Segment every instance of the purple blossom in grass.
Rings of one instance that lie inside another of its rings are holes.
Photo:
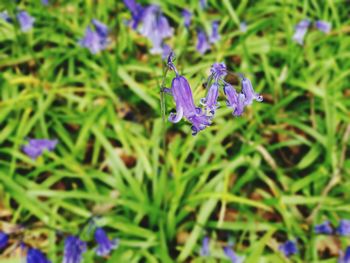
[[[332,25],[331,27],[331,23],[327,22],[328,21],[319,20],[318,21],[317,20],[315,24],[317,28],[317,29],[325,33],[329,33],[331,29]]]
[[[295,28],[295,32],[293,36],[293,40],[297,42],[298,44],[303,45],[303,43],[304,37],[307,31],[309,26],[310,26],[310,20],[306,19],[298,23]]]
[[[26,11],[21,11],[17,14],[17,18],[22,32],[27,32],[33,28],[33,26],[35,19],[29,15]]]
[[[314,228],[315,232],[315,233],[320,234],[332,234],[333,231],[329,221],[325,221],[321,224],[317,225],[316,224]]]
[[[97,255],[101,256],[105,256],[109,254],[111,250],[112,250],[118,247],[119,241],[118,239],[110,240],[107,235],[105,231],[101,228],[97,228],[94,235],[95,240],[98,245],[98,246],[95,250]]]
[[[165,44],[163,44],[162,49],[163,49],[162,54],[162,59],[165,60],[167,59],[172,51],[171,47],[169,45]]]
[[[219,21],[213,21],[212,24],[212,30],[211,34],[209,38],[210,43],[215,43],[220,40],[219,29]]]
[[[8,240],[9,240],[9,236],[5,233],[0,231],[0,249],[2,249],[7,246]]]
[[[345,255],[341,250],[339,254],[338,263],[350,263],[350,246],[348,246],[345,251]]]
[[[192,14],[188,9],[183,9],[182,14],[185,27],[189,28],[191,24]]]
[[[89,25],[86,29],[84,37],[78,42],[81,46],[82,46],[89,49],[92,54],[95,54],[106,48],[108,43],[108,27],[100,21],[93,19],[91,22],[95,30],[93,30]]]
[[[207,7],[207,0],[199,0],[200,7],[203,9],[206,9]]]
[[[210,48],[206,34],[202,29],[198,29],[197,32],[197,43],[196,48],[199,53],[203,54],[207,52]]]
[[[209,244],[210,246],[210,241],[209,237],[204,237],[202,241],[202,247],[201,245],[200,255],[204,257],[210,255],[210,249]]]
[[[247,32],[247,23],[243,21],[243,22],[240,23],[240,31],[243,33]]]
[[[217,101],[218,100],[219,90],[219,84],[215,82],[210,86],[206,97],[201,99],[201,104],[205,106],[206,110],[210,112],[213,116],[215,113],[215,112],[219,105]]]
[[[4,12],[0,12],[0,18],[9,23],[12,23],[12,20],[10,16],[9,16],[7,11],[2,11]]]
[[[245,98],[244,104],[246,105],[250,105],[251,104],[253,100],[255,100],[259,102],[263,101],[263,97],[260,94],[256,93],[255,92],[251,83],[249,79],[244,77],[242,77],[242,84],[241,82],[242,88],[242,93],[244,94]]]
[[[102,39],[106,39],[108,36],[108,27],[103,23],[95,19],[91,19],[93,20],[91,21],[95,28],[96,32],[101,38]]]
[[[340,221],[339,225],[337,229],[337,233],[342,236],[349,236],[350,234],[350,220],[343,219],[341,220]]]
[[[42,154],[44,150],[53,151],[55,148],[58,142],[57,140],[41,139],[29,139],[29,141],[27,145],[23,146],[22,150],[23,150],[24,153],[33,159],[35,159],[41,155],[43,155]]]
[[[68,236],[65,240],[64,251],[64,255],[62,263],[78,263],[82,262],[82,254],[86,252],[87,248],[87,244],[86,243],[75,236]]]
[[[49,0],[41,0],[42,5],[46,5],[45,6],[49,5]]]
[[[245,95],[241,93],[238,94],[234,87],[231,85],[227,83],[226,83],[223,89],[224,89],[224,93],[227,99],[226,104],[229,107],[233,109],[233,115],[235,116],[239,116],[243,114],[245,103]]]
[[[296,254],[298,250],[296,244],[296,242],[289,240],[279,246],[279,250],[287,257],[289,257],[294,254]]]
[[[224,252],[225,255],[230,259],[232,263],[242,263],[244,259],[244,258],[239,256],[235,253],[231,247],[227,246],[223,248]]]
[[[210,72],[211,70],[212,77],[213,77],[215,82],[217,82],[221,79],[222,79],[226,76],[227,72],[226,65],[223,63],[214,63],[212,66]]]
[[[29,248],[27,254],[27,263],[49,263],[52,261],[49,261],[43,253],[39,250],[33,248]]]
[[[132,15],[132,19],[129,24],[131,27],[131,28],[135,30],[141,21],[143,14],[144,8],[134,0],[123,0],[123,1],[125,5],[130,11]]]

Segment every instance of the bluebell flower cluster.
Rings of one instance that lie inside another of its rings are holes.
[[[92,54],[94,54],[98,53],[106,48],[108,43],[108,28],[106,25],[99,21],[95,19],[94,18],[91,22],[91,24],[86,29],[84,37],[83,37],[78,43],[82,46],[89,49]]]
[[[316,225],[315,225],[314,229],[316,234],[332,234],[333,231],[331,225],[329,221],[324,221],[323,223]]]
[[[41,139],[29,139],[28,144],[22,147],[23,152],[27,155],[33,159],[35,159],[39,157],[44,151],[45,150],[49,151],[53,151],[55,148],[58,142],[57,140]]]
[[[348,246],[345,251],[345,253],[344,253],[341,251],[340,250],[338,261],[338,263],[350,263],[350,246]]]
[[[97,255],[101,256],[105,256],[109,254],[112,250],[117,248],[119,244],[119,239],[116,239],[110,240],[107,235],[105,231],[101,228],[97,228],[94,235],[95,240],[98,245],[98,246],[95,250]]]
[[[27,263],[51,263],[41,251],[37,249],[33,248],[29,248],[27,252]]]
[[[22,32],[26,32],[30,31],[33,27],[35,20],[28,12],[24,11],[20,11],[16,14],[16,18],[19,24],[20,28]],[[12,23],[13,21],[11,17],[9,16],[7,11],[4,11],[0,13],[0,18],[9,23]]]
[[[346,219],[341,219],[339,222],[339,224],[335,231],[338,235],[343,236],[350,236],[350,220]],[[324,234],[329,235],[333,234],[334,231],[333,230],[330,222],[328,221],[324,221],[323,223],[316,225],[315,224],[314,230],[316,234]]]
[[[64,254],[62,263],[80,263],[82,260],[82,256],[87,250],[87,246],[86,242],[82,241],[79,237],[75,236],[69,236],[65,239],[64,250]]]
[[[305,20],[301,20],[295,27],[295,32],[292,38],[294,41],[301,45],[305,44],[304,43],[304,38],[308,30],[312,23],[311,20],[307,19],[303,19]],[[321,20],[317,20],[315,23],[316,28],[321,31],[325,33],[329,33],[331,29],[331,23]]]
[[[298,251],[297,245],[295,241],[289,240],[279,246],[279,250],[287,257],[289,257],[297,253]]]

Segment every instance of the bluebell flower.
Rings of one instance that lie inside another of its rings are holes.
[[[46,5],[45,6],[49,5],[49,0],[41,0],[42,5]]]
[[[91,21],[95,28],[96,32],[101,38],[102,39],[106,39],[108,36],[108,29],[107,25],[106,25],[103,23],[95,19],[91,19],[93,20]]]
[[[206,34],[202,29],[198,29],[197,32],[197,43],[196,48],[199,53],[203,54],[207,52],[210,48]]]
[[[209,237],[204,237],[202,241],[202,247],[201,245],[200,255],[204,257],[210,255],[210,249],[209,244],[210,246],[210,241]]]
[[[163,44],[162,49],[163,49],[162,54],[162,58],[163,60],[167,59],[172,51],[171,47],[169,45],[165,44]]]
[[[29,248],[27,254],[27,263],[51,263],[41,251],[37,249],[31,248]]]
[[[227,246],[223,248],[224,254],[230,259],[232,263],[242,263],[244,259],[243,257],[239,256],[235,253],[231,247]]]
[[[206,9],[207,7],[207,0],[199,0],[200,7],[203,9]]]
[[[44,150],[53,151],[55,148],[58,142],[57,140],[41,139],[29,139],[29,140],[28,144],[22,147],[23,152],[27,155],[33,159],[35,159],[41,155],[43,155],[42,154]]]
[[[298,251],[295,241],[287,240],[283,245],[282,243],[279,247],[279,249],[286,257],[290,257],[290,256],[297,253]]]
[[[131,28],[135,30],[141,21],[143,14],[144,8],[134,0],[123,0],[124,3],[131,13],[132,15],[132,19],[129,24],[130,24]]]
[[[182,14],[185,27],[189,28],[191,24],[192,14],[188,9],[183,9]]]
[[[213,21],[212,24],[212,30],[211,34],[209,38],[210,43],[215,43],[220,40],[219,27],[219,21]]]
[[[340,250],[338,261],[338,263],[350,263],[350,246],[346,248],[345,253],[345,254],[341,251]]]
[[[2,249],[7,246],[8,240],[9,240],[9,236],[5,233],[1,231],[0,232],[0,249]]]
[[[243,33],[247,32],[247,23],[243,21],[243,22],[240,23],[240,31]]]
[[[0,12],[0,18],[9,23],[12,23],[12,20],[10,16],[9,16],[7,11],[2,11],[4,12]]]
[[[233,109],[233,115],[235,116],[239,116],[243,113],[245,105],[245,95],[241,93],[237,93],[236,89],[231,85],[227,83],[224,86],[224,93],[227,99],[226,102],[226,104],[228,107]]]
[[[35,19],[29,15],[26,11],[20,11],[17,15],[17,19],[18,21],[22,32],[27,32],[33,28],[33,26]]]
[[[91,22],[94,27],[94,31],[89,25],[86,29],[84,37],[78,42],[80,45],[84,47],[89,49],[92,54],[95,54],[106,48],[108,43],[108,27],[100,21],[93,19]]]
[[[317,225],[316,224],[314,228],[315,232],[315,233],[320,234],[332,234],[333,231],[331,225],[329,221],[325,221],[321,224]]]
[[[306,19],[298,23],[295,28],[295,32],[293,36],[293,40],[297,42],[298,44],[303,45],[304,37],[307,32],[308,29],[311,23],[310,20]]]
[[[218,102],[217,102],[219,94],[219,84],[215,82],[210,86],[206,97],[201,99],[201,104],[205,106],[206,110],[210,112],[210,114],[214,115],[216,110],[219,106]]]
[[[215,82],[218,82],[219,80],[223,80],[227,73],[226,65],[223,63],[214,63],[211,68],[211,78],[213,77]]]
[[[342,236],[349,236],[350,234],[350,220],[343,219],[341,220],[340,221],[339,225],[337,229],[337,233]]]
[[[95,250],[97,255],[101,256],[105,256],[109,254],[111,250],[112,250],[118,247],[119,243],[119,241],[118,239],[110,240],[107,235],[105,231],[101,228],[97,228],[94,235],[96,243],[98,244],[98,246]]]
[[[325,21],[321,20],[317,20],[319,21],[316,21],[315,26],[316,24],[316,28],[325,33],[329,33],[331,29],[331,27],[332,27],[330,22]]]
[[[82,262],[82,254],[86,252],[87,248],[87,244],[86,243],[75,236],[69,236],[65,239],[64,252],[63,263],[78,263]]]
[[[249,79],[242,76],[242,84],[241,82],[242,88],[242,93],[244,94],[245,98],[244,104],[246,105],[250,105],[251,104],[253,100],[256,100],[258,102],[259,102],[263,101],[263,97],[260,94],[256,93],[255,92],[251,83]]]

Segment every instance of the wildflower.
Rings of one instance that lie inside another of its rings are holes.
[[[2,11],[4,12],[0,12],[0,18],[9,23],[12,23],[12,20],[10,16],[9,16],[7,11]]]
[[[256,93],[255,92],[249,79],[248,79],[243,76],[242,79],[242,92],[245,96],[245,100],[244,103],[245,105],[249,105],[251,104],[253,100],[255,100],[259,102],[263,101],[263,97],[260,94]]]
[[[231,247],[227,246],[223,248],[225,255],[230,259],[232,263],[242,263],[244,259],[244,258],[239,256],[233,251]]]
[[[241,116],[244,110],[245,102],[246,98],[244,94],[240,93],[238,94],[234,87],[231,85],[227,83],[226,83],[224,87],[224,93],[227,99],[226,104],[229,107],[233,109],[233,115],[235,116]]]
[[[209,256],[210,254],[209,246],[210,242],[210,241],[209,237],[204,237],[202,241],[202,246],[200,251],[200,255],[204,257],[205,256]]]
[[[200,6],[202,9],[206,9],[207,7],[207,0],[199,0]]]
[[[17,14],[17,18],[22,32],[27,32],[33,28],[33,26],[35,19],[29,15],[26,11],[21,11]]]
[[[88,48],[92,54],[95,54],[106,48],[108,43],[108,27],[104,24],[97,20],[93,19],[91,22],[94,27],[95,31],[92,30],[90,26],[87,27],[85,33],[84,37],[78,42],[81,46]]]
[[[225,77],[227,73],[226,66],[224,63],[214,63],[211,68],[211,73],[217,83],[220,79],[222,80]]]
[[[317,225],[316,224],[314,228],[315,232],[315,233],[320,234],[332,234],[332,228],[329,221],[325,221],[321,224]]]
[[[214,82],[210,87],[206,97],[201,99],[201,104],[205,106],[207,110],[209,110],[212,115],[214,115],[216,110],[217,109],[219,105],[217,101],[218,99],[219,91],[219,87],[218,83]]]
[[[100,37],[102,39],[106,39],[108,36],[108,27],[103,23],[95,19],[91,19],[93,20],[91,21],[94,26],[97,33]]]
[[[331,29],[332,25],[331,27],[331,23],[327,22],[328,21],[318,20],[315,24],[317,28],[318,29],[323,32],[325,33],[329,33]]]
[[[23,152],[27,155],[33,159],[35,159],[41,155],[43,155],[42,154],[44,150],[53,151],[55,148],[58,142],[57,140],[41,139],[29,139],[29,143],[22,148]]]
[[[279,250],[287,257],[292,256],[290,255],[296,254],[298,250],[297,249],[296,242],[289,240],[279,246]]]
[[[212,30],[211,34],[209,38],[209,42],[213,44],[214,43],[215,43],[220,40],[220,37],[218,29],[219,29],[219,21],[213,21],[212,24]]]
[[[163,50],[162,53],[162,59],[164,60],[169,57],[169,56],[172,51],[171,47],[169,45],[165,44],[163,44],[162,49]]]
[[[183,9],[182,14],[185,27],[189,28],[191,23],[192,15],[192,13],[187,9]]]
[[[203,30],[199,29],[197,31],[197,43],[196,47],[198,52],[202,54],[206,53],[210,48],[210,46],[208,42],[206,34]]]
[[[338,261],[338,263],[350,263],[350,246],[346,248],[345,254],[341,251],[340,250]]]
[[[109,254],[111,250],[112,250],[118,247],[119,241],[118,239],[110,240],[107,235],[105,231],[101,228],[97,228],[94,235],[96,243],[98,244],[98,246],[95,251],[96,251],[96,254],[100,256],[105,256]]]
[[[303,45],[303,40],[305,35],[307,31],[309,26],[310,26],[310,21],[311,20],[305,19],[303,20],[297,24],[295,28],[295,32],[293,36],[293,40],[297,42],[298,44]]]
[[[241,22],[240,25],[240,31],[243,33],[247,32],[247,23],[245,22]]]
[[[29,249],[27,253],[27,263],[51,263],[41,251],[33,248],[29,248]]]
[[[350,235],[350,220],[343,219],[341,220],[340,221],[339,225],[337,229],[337,233],[342,236],[346,236]]]
[[[131,28],[135,30],[141,21],[143,14],[144,8],[134,0],[123,0],[126,6],[130,11],[132,15],[132,19],[130,22],[130,24]]]
[[[43,0],[41,1],[42,5],[46,5],[45,6],[49,5],[49,0]]]
[[[9,238],[9,237],[6,233],[0,231],[0,249],[4,248],[4,246],[5,248],[8,242]]]
[[[64,255],[63,262],[61,263],[80,263],[82,260],[82,255],[85,251],[86,253],[87,247],[86,242],[82,241],[78,237],[74,236],[68,236],[65,241],[64,250]]]

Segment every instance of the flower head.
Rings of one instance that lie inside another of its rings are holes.
[[[350,220],[343,219],[341,220],[340,221],[339,225],[337,229],[337,233],[342,236],[346,236],[350,235]]]
[[[329,221],[325,221],[321,224],[317,225],[316,224],[314,228],[315,232],[315,233],[320,234],[332,234],[333,231]]]
[[[217,101],[218,100],[219,90],[219,84],[215,82],[210,86],[206,97],[201,99],[201,104],[205,106],[206,108],[206,110],[210,111],[211,114],[214,115],[216,110],[217,109],[219,105]]]
[[[130,11],[132,15],[132,19],[130,22],[130,24],[131,28],[135,30],[141,21],[143,14],[144,8],[134,0],[123,0],[123,1],[125,5]]]
[[[108,27],[103,23],[95,19],[91,19],[93,20],[91,21],[95,28],[96,33],[100,36],[101,39],[106,39],[108,36]]]
[[[29,248],[27,254],[27,263],[49,263],[52,261],[49,261],[43,253],[39,250],[33,248]]]
[[[325,21],[321,20],[317,20],[315,24],[317,28],[318,29],[323,32],[325,33],[329,33],[331,29],[331,27],[332,27],[330,22]]]
[[[204,256],[208,256],[210,255],[210,251],[209,244],[210,246],[210,241],[209,237],[204,237],[202,241],[202,246],[200,251],[200,255],[204,257]]]
[[[5,233],[0,231],[0,249],[1,249],[7,246],[8,240],[9,240],[9,236]]]
[[[255,100],[259,102],[263,101],[263,97],[259,94],[257,92],[256,94],[251,83],[249,79],[244,77],[243,76],[241,86],[242,84],[242,93],[245,95],[245,99],[244,103],[245,105],[249,105],[251,104],[253,100]]]
[[[49,0],[41,0],[42,5],[46,5],[45,6],[49,5]]]
[[[118,239],[110,240],[107,235],[105,231],[101,228],[97,228],[94,235],[96,243],[98,244],[98,246],[95,250],[97,255],[101,256],[105,256],[109,254],[111,250],[117,248],[119,241]]]
[[[279,246],[279,250],[287,257],[292,256],[290,255],[296,254],[298,250],[296,244],[296,242],[289,240]]]
[[[202,9],[206,9],[207,7],[207,0],[199,0],[200,6]]]
[[[198,29],[197,32],[197,43],[196,48],[199,53],[203,54],[207,52],[210,48],[206,34],[202,29]]]
[[[10,16],[9,16],[7,11],[2,11],[4,12],[0,12],[0,18],[9,23],[12,23],[12,20]]]
[[[338,261],[338,263],[350,263],[350,246],[346,248],[345,253],[345,254],[341,251],[340,250]]]
[[[304,37],[311,23],[310,20],[306,19],[303,20],[297,24],[295,28],[295,32],[293,36],[293,40],[297,42],[298,44],[303,45],[303,43]]]
[[[22,32],[27,32],[33,28],[33,26],[35,19],[29,15],[26,11],[21,11],[17,14],[17,18]]]
[[[82,260],[82,254],[87,251],[87,246],[86,242],[82,241],[78,237],[74,236],[68,236],[65,240],[64,251],[64,255],[63,262],[61,263],[80,263]]]
[[[185,27],[189,28],[190,26],[192,17],[192,13],[187,9],[183,9],[182,14]]]
[[[237,93],[236,89],[231,85],[227,83],[226,83],[223,89],[224,89],[224,93],[227,99],[226,104],[229,107],[233,109],[233,115],[235,116],[241,116],[244,110],[245,102],[246,98],[244,94],[240,93]]]
[[[223,63],[214,63],[211,68],[211,74],[214,78],[215,82],[217,82],[225,77],[227,73],[226,65]]]
[[[219,20],[218,22],[217,20],[212,22],[212,30],[211,34],[209,38],[209,42],[213,44],[214,43],[215,43],[220,40],[219,29]]]
[[[162,58],[163,60],[167,59],[172,51],[171,47],[169,45],[165,44],[164,43],[162,47],[163,51],[162,54]]]
[[[232,263],[242,263],[244,259],[244,258],[239,256],[235,253],[231,247],[227,246],[223,248],[224,252],[225,255],[230,259]]]
[[[24,153],[33,159],[35,159],[41,155],[43,155],[42,154],[44,150],[53,151],[55,148],[58,142],[57,140],[41,139],[29,139],[29,141],[27,145],[23,146],[22,150],[23,150]]]
[[[93,19],[91,22],[95,30],[93,30],[89,25],[86,29],[84,37],[78,42],[80,45],[84,47],[89,49],[92,54],[95,54],[106,48],[108,43],[108,27],[104,24],[97,20]]]

